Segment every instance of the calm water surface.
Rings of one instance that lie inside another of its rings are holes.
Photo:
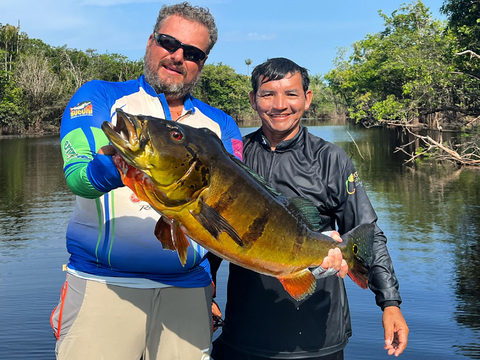
[[[409,344],[402,359],[480,359],[480,170],[451,171],[436,167],[413,171],[403,166],[401,155],[393,153],[399,137],[397,133],[381,129],[368,130],[335,125],[308,126],[311,132],[339,145],[351,155],[379,216],[379,224],[389,239],[388,245],[400,283],[403,300],[402,310],[410,328]],[[58,136],[28,139],[0,139],[0,359],[54,359],[54,341],[49,322],[50,314],[57,302],[64,277],[61,266],[69,260],[65,247],[65,231],[73,205],[73,196],[66,187],[61,168],[60,146]],[[360,289],[347,279],[354,334],[346,350],[346,359],[388,359],[383,347],[383,330],[381,324],[381,312],[375,304],[373,293]],[[224,263],[219,274],[218,301],[224,307],[227,267]],[[244,134],[251,132],[253,128],[241,128]]]

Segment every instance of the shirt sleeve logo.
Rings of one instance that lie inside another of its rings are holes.
[[[67,139],[64,144],[64,153],[66,157],[66,161],[68,161],[72,158],[77,156],[77,153],[74,148],[72,144]]]
[[[351,195],[355,193],[357,184],[358,185],[361,184],[360,179],[357,172],[350,174],[347,180],[346,181],[346,185],[347,193]]]
[[[80,103],[73,107],[70,107],[70,113],[71,119],[81,116],[93,116],[93,106],[91,102],[92,101],[85,101]]]

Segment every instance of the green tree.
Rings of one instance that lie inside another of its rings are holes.
[[[250,108],[249,99],[250,83],[248,77],[243,75],[237,74],[232,67],[219,63],[217,64],[208,64],[204,66],[201,79],[194,91],[194,95],[208,104],[222,110],[237,120],[243,119],[246,115],[251,113]]]
[[[445,0],[440,10],[443,14],[447,15],[447,26],[457,37],[460,51],[466,50],[470,50],[480,54],[480,1],[464,0]]]
[[[321,75],[310,75],[310,84],[309,88],[313,91],[313,98],[310,107],[306,112],[304,116],[308,118],[312,118],[316,119],[333,114],[334,114],[336,110],[336,106],[335,97],[333,94],[331,89],[327,87],[326,83]]]
[[[13,64],[15,60],[19,53],[22,46],[25,41],[26,36],[24,33],[20,33],[20,26],[16,27],[8,24],[4,25],[0,24],[0,52],[1,56],[2,68],[5,71],[11,72],[13,69]]]
[[[89,49],[85,52],[74,49],[68,49],[67,46],[53,47],[38,39],[29,39],[27,35],[19,32],[19,27],[0,24],[0,133],[17,133],[51,131],[57,131],[63,111],[68,101],[76,90],[87,81],[94,79],[114,81],[123,81],[136,78],[143,72],[143,61],[130,61],[125,56],[117,54],[97,54],[95,50]]]
[[[25,106],[25,103],[21,89],[16,87],[11,75],[3,70],[0,70],[0,85],[1,83],[0,92],[0,134],[18,134],[25,131],[25,125],[23,121],[25,117],[27,110]]]
[[[250,76],[250,73],[249,68],[252,63],[252,60],[251,59],[247,59],[246,58],[245,63],[247,66],[247,76]]]
[[[58,75],[53,72],[50,65],[49,60],[42,52],[38,54],[25,54],[21,56],[16,66],[14,77],[17,85],[22,91],[24,98],[28,104],[28,110],[29,117],[25,119],[27,128],[32,131],[39,131],[41,128],[41,122],[47,119],[51,122],[55,122],[59,123],[59,116],[64,107],[63,104],[57,101],[58,98],[62,98],[63,86]]]
[[[451,53],[454,58],[455,70],[457,77],[455,86],[459,95],[460,104],[464,113],[475,116],[479,116],[480,108],[480,1],[460,0],[445,0],[443,5],[440,10],[443,14],[447,15],[447,32],[456,40],[451,43]]]
[[[380,10],[379,15],[383,18],[385,27],[382,32],[368,35],[365,39],[355,42],[350,50],[349,58],[345,59],[345,51],[336,62],[342,66],[331,71],[325,76],[333,92],[343,100],[351,118],[367,123],[382,121],[405,123],[425,123],[431,126],[438,126],[439,114],[451,111],[458,101],[458,94],[452,93],[453,69],[453,62],[449,52],[452,38],[445,34],[443,23],[433,18],[428,8],[420,0],[411,4],[402,6],[389,17]]]

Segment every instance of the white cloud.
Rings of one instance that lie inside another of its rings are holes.
[[[262,34],[255,32],[251,32],[247,34],[240,32],[231,32],[226,34],[222,36],[221,35],[222,41],[228,42],[259,41],[266,41],[273,40],[278,38],[278,33],[266,33]]]

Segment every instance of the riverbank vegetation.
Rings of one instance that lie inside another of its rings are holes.
[[[380,11],[385,27],[382,32],[368,35],[362,40],[355,42],[350,49],[343,49],[336,60],[336,67],[325,75],[329,87],[347,109],[349,117],[367,125],[382,124],[401,124],[432,129],[456,129],[463,125],[475,125],[480,114],[480,60],[476,55],[480,49],[480,1],[448,0],[440,10],[447,15],[447,23],[432,18],[430,11],[419,1],[409,5],[402,6],[389,16]]]
[[[340,49],[332,70],[325,74],[311,74],[311,87],[315,95],[312,105],[306,116],[310,118],[321,118],[341,115],[366,126],[403,126],[416,129],[457,130],[469,131],[480,126],[480,2],[467,0],[445,0],[440,10],[446,17],[445,21],[434,19],[429,9],[420,1],[402,5],[390,15],[378,11],[384,22],[383,30],[355,42],[351,47]],[[120,81],[137,78],[143,71],[143,60],[130,60],[121,54],[99,54],[93,49],[82,51],[63,47],[53,47],[38,39],[31,39],[17,26],[0,24],[0,134],[32,134],[58,131],[62,114],[69,99],[82,84],[93,79]],[[193,95],[233,116],[240,125],[257,120],[249,104],[250,78],[237,73],[231,66],[220,64],[206,64],[200,81]]]

